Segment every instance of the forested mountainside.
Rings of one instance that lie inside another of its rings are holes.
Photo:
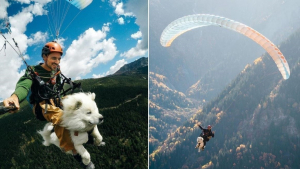
[[[136,73],[122,74],[96,79],[86,79],[81,81],[84,92],[93,92],[97,95],[95,100],[99,109],[99,113],[104,116],[104,123],[98,126],[100,132],[106,145],[102,147],[98,147],[88,144],[84,145],[90,153],[92,161],[97,168],[134,168],[138,169],[143,168],[148,168],[148,86],[147,73]],[[29,169],[38,168],[80,168],[79,164],[73,157],[62,152],[60,149],[53,145],[46,147],[42,144],[43,139],[36,131],[43,129],[46,122],[35,119],[31,109],[26,101],[21,104],[21,110],[15,114],[5,114],[0,117],[0,131],[2,135],[0,139],[0,169],[15,168],[25,168]]]
[[[201,109],[183,125],[177,128],[175,132],[168,134],[168,136],[150,155],[150,168],[240,168],[300,168],[299,158],[300,154],[299,148],[300,146],[300,88],[299,84],[300,74],[300,40],[300,31],[297,31],[280,45],[280,50],[286,57],[291,70],[291,76],[287,81],[283,79],[272,59],[267,54],[255,60],[253,64],[247,65],[243,71],[213,100],[206,105]],[[215,133],[215,137],[208,142],[205,150],[199,153],[195,150],[196,140],[201,131],[196,125],[199,121],[204,126],[211,124]]]
[[[167,138],[169,133],[170,133],[187,121],[188,118],[195,113],[200,106],[200,102],[194,99],[191,99],[181,92],[179,92],[174,89],[167,87],[171,85],[167,78],[161,75],[153,73],[154,72],[149,72],[149,90],[151,91],[149,95],[149,152],[151,153],[161,142]]]

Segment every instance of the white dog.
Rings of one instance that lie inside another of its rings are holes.
[[[60,126],[64,127],[70,131],[71,138],[74,144],[76,150],[82,159],[82,163],[89,168],[95,168],[91,160],[89,152],[84,148],[82,144],[86,143],[88,140],[88,133],[86,132],[93,130],[91,134],[94,139],[94,144],[98,146],[104,146],[105,144],[101,135],[98,130],[97,125],[103,123],[103,115],[99,114],[97,106],[95,102],[95,93],[74,93],[76,94],[68,95],[66,98],[62,99],[63,110],[63,114],[61,118]],[[38,131],[39,134],[41,134],[44,140],[43,144],[46,146],[53,144],[59,147],[59,140],[56,135],[55,132],[51,132],[53,128],[52,123],[47,123],[42,131]],[[72,154],[72,149],[66,153]]]
[[[198,148],[198,152],[201,152],[199,151],[204,149],[204,144],[203,140],[205,140],[201,137],[197,137],[197,144],[195,148]]]

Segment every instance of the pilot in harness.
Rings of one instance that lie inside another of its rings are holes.
[[[19,103],[29,97],[29,101],[32,106],[35,115],[37,119],[42,120],[46,120],[53,123],[54,127],[54,131],[58,137],[60,141],[60,146],[63,151],[67,151],[72,150],[74,155],[77,153],[75,149],[68,130],[60,126],[61,117],[63,113],[62,108],[61,99],[69,93],[73,93],[75,89],[79,89],[82,93],[81,83],[79,82],[76,83],[71,81],[71,78],[68,78],[61,73],[59,65],[60,59],[63,53],[61,46],[55,41],[49,42],[45,44],[42,50],[42,55],[44,63],[34,66],[29,66],[21,54],[18,45],[14,39],[15,46],[18,48],[19,52],[14,48],[1,32],[0,32],[5,40],[19,55],[21,57],[27,68],[25,74],[21,77],[17,83],[14,93],[8,98],[3,101],[5,108],[0,110],[8,110],[12,112],[16,111],[19,107]],[[69,84],[70,88],[66,88],[65,84]]]

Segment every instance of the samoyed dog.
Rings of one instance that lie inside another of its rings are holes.
[[[91,161],[90,155],[88,151],[84,148],[83,144],[88,142],[88,131],[92,131],[91,134],[94,140],[94,144],[98,146],[104,146],[103,138],[98,130],[97,125],[103,123],[103,115],[99,114],[97,106],[95,102],[95,93],[74,93],[76,94],[69,95],[62,99],[63,110],[63,114],[61,118],[60,126],[64,127],[70,131],[71,138],[74,144],[75,149],[81,157],[82,161],[86,168],[91,169],[95,168],[93,163]],[[46,146],[53,144],[59,147],[59,139],[53,131],[53,127],[52,123],[47,123],[42,131],[37,131],[42,136],[44,140],[43,144]],[[70,151],[66,152],[68,154],[73,154],[71,149]]]
[[[204,141],[202,140],[205,140],[201,137],[197,137],[197,144],[195,148],[198,148],[198,152],[201,152],[199,151],[204,149]]]

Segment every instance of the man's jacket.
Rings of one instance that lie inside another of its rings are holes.
[[[38,98],[38,92],[40,92],[41,96],[43,94],[42,91],[38,91],[38,90],[39,88],[39,84],[33,83],[33,81],[30,75],[28,74],[30,73],[29,70],[26,70],[25,74],[20,78],[16,85],[15,92],[12,94],[16,94],[18,98],[20,103],[26,98],[30,90],[31,91],[30,100],[30,102],[31,104],[38,103],[43,100],[40,98]],[[39,65],[33,66],[32,67],[34,71],[38,74],[44,82],[49,82],[51,77],[53,76],[53,73],[54,72],[45,70],[41,65],[40,63]],[[61,84],[61,80],[60,76],[57,76],[56,82],[58,83],[56,84]],[[49,84],[51,84],[49,86],[52,90],[54,85],[53,86],[50,82]]]
[[[204,140],[207,141],[212,137],[214,137],[214,133],[211,132],[213,131],[203,128],[203,127],[199,125],[199,127],[202,131],[201,135],[200,133],[201,138],[202,136]]]

